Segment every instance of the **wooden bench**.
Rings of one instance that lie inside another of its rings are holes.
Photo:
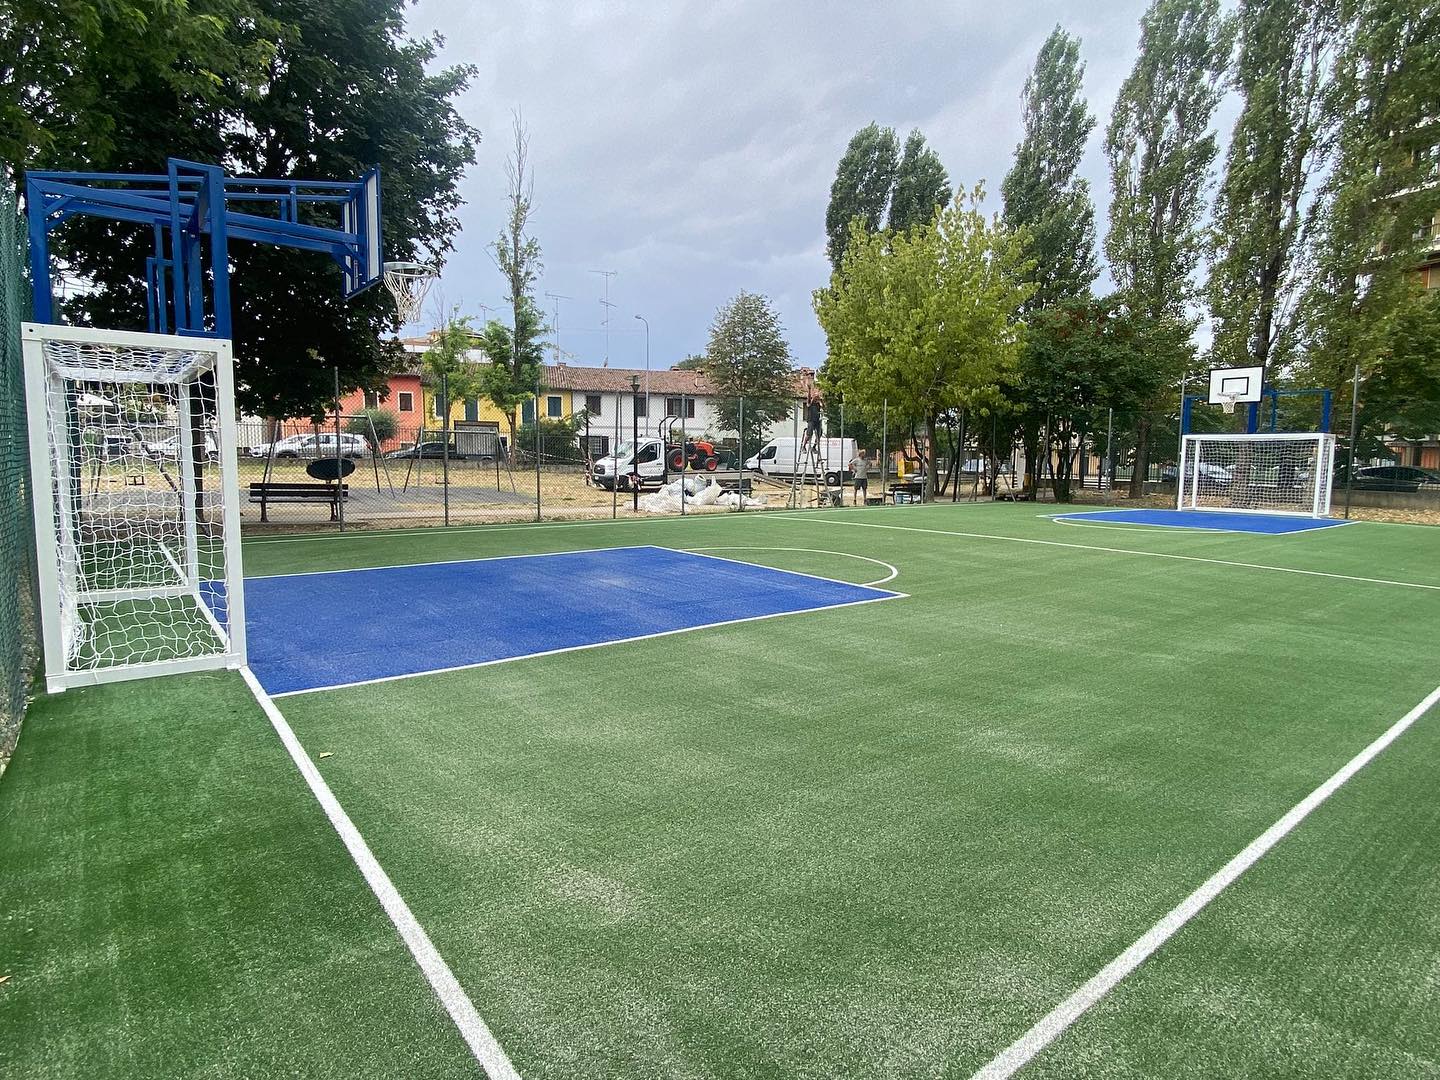
[[[261,522],[268,522],[268,503],[276,502],[329,503],[332,522],[336,520],[340,501],[348,497],[349,485],[320,482],[252,482],[249,486],[249,502],[261,504]]]

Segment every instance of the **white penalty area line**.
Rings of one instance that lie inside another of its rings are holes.
[[[284,717],[248,666],[240,671],[251,692],[271,722],[295,764],[370,887],[489,1080],[520,1080],[519,1074],[502,1047],[380,864]]]
[[[748,546],[717,546],[667,550],[681,551],[743,566],[755,566],[781,573],[793,574],[831,583],[851,585],[860,588],[875,588],[897,578],[900,572],[894,565],[879,559],[847,552],[797,547]],[[753,563],[745,560],[721,557],[709,554],[718,551],[756,551],[812,553],[844,557],[866,562],[885,568],[889,573],[883,578],[864,583],[852,583],[838,579],[775,567],[762,563]]]
[[[347,689],[482,668],[595,649],[604,648],[699,631],[773,619],[860,606],[907,598],[909,594],[876,589],[878,595],[868,598],[794,609],[688,626],[622,638],[617,638],[426,670],[323,686],[280,692],[270,696],[276,698],[288,698],[308,694]],[[835,582],[857,588],[868,588],[846,582]],[[741,563],[753,567],[758,564]],[[720,560],[734,562],[740,560]]]
[[[971,1080],[1001,1080],[1013,1076],[1140,965],[1332,795],[1440,701],[1440,686],[1356,755],[1168,913],[1146,933],[974,1075]]]
[[[828,520],[821,518],[825,523],[836,526],[869,528],[910,532],[970,539],[993,540],[1040,546],[1224,566],[1338,580],[1440,592],[1440,584],[1429,584],[1390,579],[1384,579],[1214,558],[1074,543],[1061,541],[964,531],[884,524],[871,522]]]

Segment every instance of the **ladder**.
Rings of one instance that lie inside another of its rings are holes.
[[[787,505],[787,509],[799,509],[807,505],[808,499],[806,488],[813,484],[814,490],[814,503],[816,507],[824,506],[832,494],[826,480],[826,465],[822,458],[821,445],[824,437],[818,437],[807,444],[804,457],[797,461],[791,480]]]

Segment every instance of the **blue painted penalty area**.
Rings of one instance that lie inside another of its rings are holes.
[[[1296,516],[1196,510],[1134,509],[1075,513],[1054,516],[1054,520],[1065,522],[1119,523],[1174,528],[1281,535],[1331,528],[1351,524],[1347,520],[1309,518]]]
[[[725,559],[650,546],[253,578],[244,582],[249,665],[266,691],[274,696],[473,666],[747,620],[894,598],[903,594]]]

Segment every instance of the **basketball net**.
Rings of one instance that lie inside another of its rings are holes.
[[[384,267],[383,278],[384,285],[393,296],[402,325],[414,322],[418,317],[427,291],[435,276],[434,269],[417,262],[387,262]]]
[[[1232,414],[1235,412],[1238,396],[1230,394],[1218,395],[1218,399],[1225,414]]]

